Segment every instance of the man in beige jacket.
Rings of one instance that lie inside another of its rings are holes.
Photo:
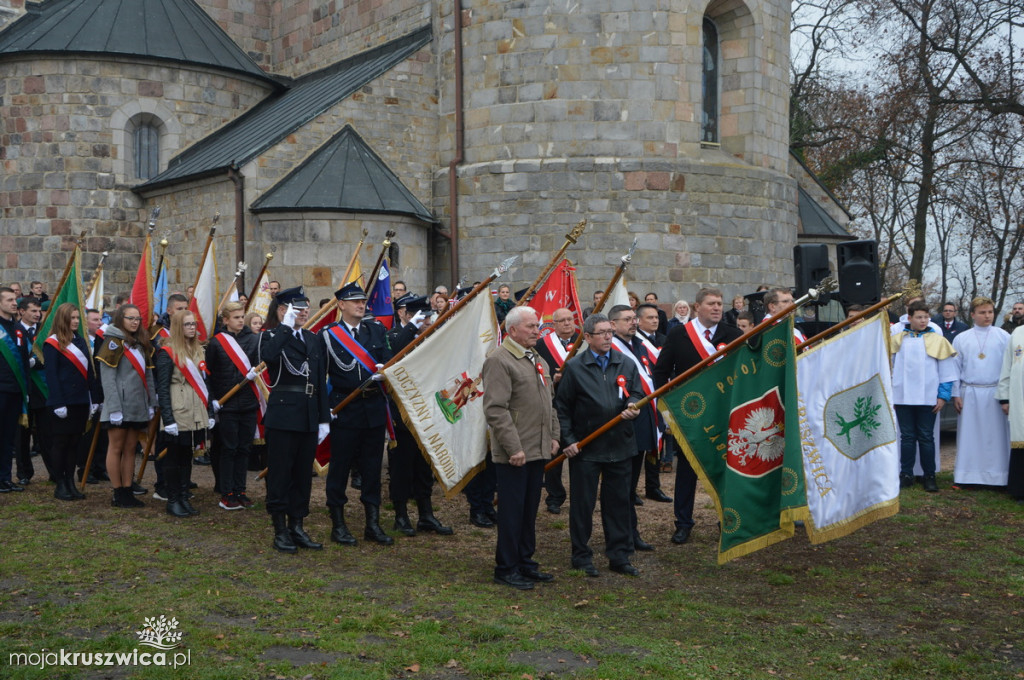
[[[550,582],[554,576],[539,571],[539,565],[533,558],[536,543],[535,526],[542,488],[545,461],[558,451],[559,422],[552,406],[552,381],[549,368],[533,349],[539,338],[539,320],[533,308],[521,306],[511,309],[505,319],[507,335],[501,345],[490,353],[483,366],[484,412],[490,431],[491,450],[497,479],[498,509],[495,582],[522,590],[532,589],[535,582]]]

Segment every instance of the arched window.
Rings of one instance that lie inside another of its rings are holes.
[[[706,143],[719,143],[719,83],[720,63],[719,40],[717,27],[712,21],[705,17],[703,21],[703,39],[702,88],[702,111],[701,142]]]
[[[134,174],[138,179],[147,180],[159,174],[159,131],[152,121],[146,121],[137,126],[133,134],[134,158]]]

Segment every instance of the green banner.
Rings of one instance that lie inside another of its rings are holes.
[[[81,271],[81,261],[80,248],[76,246],[70,257],[65,271],[65,275],[51,299],[45,316],[41,322],[32,349],[40,363],[43,356],[42,349],[47,338],[52,334],[51,330],[56,309],[62,304],[70,302],[78,308],[80,315],[78,331],[80,336],[86,337],[86,322],[83,304],[83,287]],[[40,371],[30,371],[32,380],[42,392],[44,396],[48,396],[48,391]]]
[[[718,564],[720,564],[793,536],[795,520],[808,519],[801,452],[792,317],[787,318],[740,347],[661,398],[658,403],[687,458],[714,500],[721,524]]]

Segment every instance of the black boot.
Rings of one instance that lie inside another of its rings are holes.
[[[454,532],[452,528],[444,525],[434,516],[433,512],[431,499],[429,497],[424,499],[417,499],[418,515],[417,530],[427,532],[433,531],[440,535],[452,535]]]
[[[349,531],[344,520],[344,508],[341,506],[330,506],[329,510],[332,521],[333,527],[330,537],[332,541],[345,545],[356,545],[357,541]]]
[[[638,531],[634,529],[633,535],[634,547],[636,551],[654,551],[654,546],[648,543],[642,539]]]
[[[85,496],[79,489],[75,482],[73,473],[70,475],[66,476],[66,479],[68,490],[74,500],[81,500],[85,498]]]
[[[112,492],[111,507],[121,507],[121,497],[122,499],[121,489],[118,487],[112,487]]]
[[[179,492],[171,495],[166,502],[166,512],[170,515],[181,518],[191,516],[191,514],[182,502],[183,495]]]
[[[412,525],[408,515],[407,507],[406,503],[395,503],[395,519],[393,528],[406,536],[412,537],[416,535],[416,530]]]
[[[395,540],[386,534],[379,524],[379,506],[368,503],[364,503],[365,515],[365,528],[364,537],[369,540],[372,540],[382,545],[392,545]]]
[[[54,492],[54,497],[63,501],[70,501],[74,500],[74,497],[68,489],[68,482],[62,477],[58,477],[56,481],[56,488]]]
[[[275,534],[273,546],[276,550],[293,554],[297,552],[297,548],[292,539],[291,533],[288,528],[285,514],[280,512],[271,513]]]
[[[296,546],[306,549],[315,550],[319,550],[323,548],[322,543],[315,542],[303,529],[303,518],[288,517],[288,525],[293,541]]]

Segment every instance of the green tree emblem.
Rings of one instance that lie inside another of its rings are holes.
[[[877,417],[882,405],[874,403],[872,396],[858,397],[854,405],[854,416],[852,420],[847,420],[840,414],[835,414],[836,424],[840,427],[839,436],[845,436],[848,445],[852,444],[850,436],[853,429],[858,429],[869,439],[881,425]]]

